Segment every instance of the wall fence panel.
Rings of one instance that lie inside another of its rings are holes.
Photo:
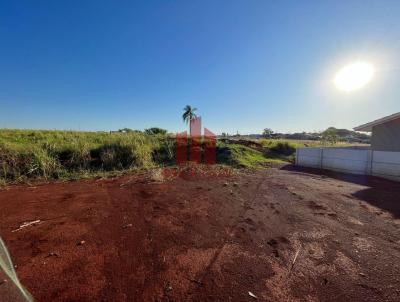
[[[348,173],[380,176],[381,177],[400,181],[400,152],[391,152],[375,151],[363,149],[339,148],[298,148],[296,152],[296,165],[331,170]]]

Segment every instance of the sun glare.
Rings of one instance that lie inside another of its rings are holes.
[[[374,73],[374,68],[372,64],[365,62],[358,62],[352,63],[345,66],[337,73],[334,80],[335,86],[339,89],[343,91],[350,92],[359,89],[363,87],[370,82],[373,77]]]

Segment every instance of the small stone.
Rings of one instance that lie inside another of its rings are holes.
[[[85,245],[83,244],[87,243],[83,240],[79,242],[76,244],[79,246]]]
[[[132,224],[128,224],[123,226],[124,229],[129,228],[133,226]]]
[[[48,255],[48,257],[59,257],[59,254],[54,252],[50,252]]]
[[[224,184],[223,182],[223,186],[226,187],[229,185],[226,181]]]
[[[240,185],[236,182],[234,182],[233,185],[234,187],[238,187]]]
[[[164,290],[167,292],[173,291],[171,290],[173,289],[170,283],[168,282],[165,286]]]
[[[360,276],[365,277],[367,276],[363,273],[359,273]]]

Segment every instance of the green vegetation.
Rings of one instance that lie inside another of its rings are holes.
[[[271,149],[277,151],[285,149],[291,149],[294,153],[296,148],[301,147],[309,146],[306,142],[314,144],[313,145],[313,146],[317,143],[314,141],[298,141],[294,140],[276,139],[261,139],[257,141],[265,148]]]
[[[119,171],[144,168],[150,168],[155,166],[171,164],[174,159],[174,141],[166,135],[155,134],[151,135],[135,132],[118,133],[92,132],[54,131],[10,130],[0,130],[0,180],[5,181],[18,181],[30,178],[58,179],[63,178],[72,178],[82,175],[108,171]]]
[[[275,148],[277,144],[278,145],[283,144],[287,144],[295,150],[296,148],[307,147],[318,147],[335,146],[340,147],[353,146],[360,145],[357,143],[351,143],[339,141],[317,140],[305,140],[283,139],[260,139],[256,141],[263,145],[263,147],[268,148]]]
[[[144,133],[145,132],[146,134],[153,135],[165,135],[169,132],[166,130],[161,128],[155,127],[151,127],[153,128],[145,129]]]
[[[217,162],[237,167],[253,168],[259,166],[264,166],[269,165],[274,163],[277,164],[284,163],[289,160],[283,156],[272,152],[268,152],[268,149],[262,150],[257,150],[253,148],[239,144],[219,143],[217,147]]]
[[[340,142],[350,144],[370,144],[370,135],[350,130],[344,129],[338,129],[334,127],[330,127],[324,131],[320,132],[306,132],[287,134],[289,133],[276,133],[269,128],[265,128],[262,135],[252,134],[254,135],[249,135],[249,138],[267,138],[291,140],[308,141],[323,141],[327,144],[335,144],[336,142]]]
[[[99,175],[113,175],[129,171],[171,165],[175,162],[175,139],[168,135],[166,130],[158,128],[149,128],[143,132],[125,128],[115,132],[42,131],[38,130],[0,130],[0,186],[10,182],[24,181],[37,178],[44,179],[74,179]],[[251,141],[229,142],[218,142],[217,149],[217,163],[239,167],[255,167],[287,162],[293,159],[295,150],[300,144],[290,143],[284,140],[264,139],[255,142]]]
[[[297,147],[302,147],[301,144],[287,141],[285,140],[265,139],[261,139],[260,142],[262,146],[266,148],[271,152],[278,155],[283,155],[287,156],[291,155],[295,153]]]
[[[337,143],[339,139],[339,137],[337,133],[334,129],[328,128],[330,129],[328,129],[322,133],[322,141],[326,143],[327,144],[331,144],[333,145]]]
[[[228,164],[237,167],[254,167],[280,163],[294,162],[295,158],[296,148],[303,147],[317,147],[329,145],[346,146],[351,145],[343,142],[304,140],[272,139],[246,140],[237,140],[223,139],[224,143],[221,142],[218,146],[217,150],[218,150],[217,156],[218,162]]]
[[[185,123],[188,123],[193,119],[197,117],[196,113],[195,112],[199,109],[193,107],[189,105],[186,105],[184,109],[183,108],[184,114],[183,112],[182,118]]]

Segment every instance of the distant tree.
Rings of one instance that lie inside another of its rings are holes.
[[[265,128],[263,131],[263,135],[265,138],[269,138],[273,136],[274,132],[269,128]]]
[[[152,128],[145,129],[144,132],[149,135],[156,135],[160,134],[163,135],[167,134],[168,131],[164,129],[156,127],[152,127]]]
[[[118,132],[125,133],[142,133],[142,131],[138,130],[136,130],[128,128],[121,128],[123,129],[119,129]]]
[[[184,112],[182,116],[184,122],[186,122],[188,124],[193,119],[197,117],[197,116],[195,112],[196,110],[197,112],[197,108],[191,108],[193,107],[189,105],[185,105],[187,106],[183,109]]]
[[[190,121],[198,117],[197,116],[195,112],[196,110],[197,112],[197,108],[193,108],[192,106],[188,105],[187,104],[183,110],[184,112],[182,116],[184,122],[188,124],[190,124]],[[191,127],[189,127],[190,131],[191,132]],[[190,136],[191,134],[190,132]]]
[[[323,132],[322,133],[322,141],[328,143],[332,144],[336,144],[338,142],[339,138],[339,137],[336,132],[334,128],[329,128]]]
[[[350,143],[356,142],[363,143],[370,143],[370,136],[365,134],[359,133],[351,130],[345,129],[338,129],[334,127],[329,127],[325,132],[327,131],[333,134],[334,133],[336,134],[338,142],[339,141],[346,141]]]
[[[118,132],[127,133],[135,131],[129,128],[121,128],[123,129],[119,129]]]

